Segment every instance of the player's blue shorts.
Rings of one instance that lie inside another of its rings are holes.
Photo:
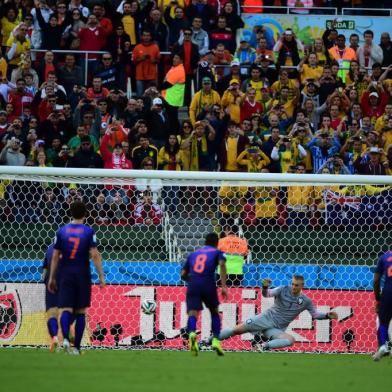
[[[187,289],[186,299],[187,307],[187,311],[194,310],[198,310],[198,311],[203,309],[203,302],[207,308],[212,309],[217,308],[219,304],[216,285],[214,284],[190,284]]]
[[[58,294],[57,292],[53,293],[49,292],[46,286],[45,293],[45,299],[46,311],[51,308],[56,307],[58,307]]]
[[[388,325],[392,318],[392,292],[390,291],[386,292],[384,291],[381,298],[378,315],[379,316],[379,320],[381,324]]]
[[[88,274],[68,273],[66,274],[62,274],[61,278],[59,282],[58,297],[58,307],[63,308],[75,308],[73,309],[89,307],[91,303],[91,276]]]

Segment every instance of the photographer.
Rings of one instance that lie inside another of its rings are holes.
[[[53,160],[53,166],[56,167],[68,167],[73,156],[73,151],[69,148],[67,144],[63,144],[58,154]]]
[[[336,153],[338,154],[334,154],[330,159],[329,157],[325,163],[320,167],[317,173],[319,173],[317,174],[323,173],[324,168],[328,168],[330,173],[333,174],[338,174],[342,175],[343,174],[347,175],[351,174],[350,171],[344,163],[344,162],[339,153]]]
[[[271,158],[276,161],[280,161],[281,169],[281,173],[286,173],[289,167],[290,166],[295,165],[306,157],[308,153],[301,144],[293,144],[291,138],[287,137],[281,136],[275,146],[272,150],[271,154]],[[285,146],[282,152],[281,146]]]
[[[270,158],[257,147],[252,147],[245,150],[237,157],[237,164],[246,168],[246,172],[253,173],[259,173],[271,163]]]
[[[21,151],[21,143],[19,139],[13,136],[6,144],[2,150],[0,154],[0,162],[8,166],[24,166],[26,159],[25,155]]]

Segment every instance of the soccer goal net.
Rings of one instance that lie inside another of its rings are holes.
[[[69,204],[77,198],[88,204],[89,215],[86,222],[96,230],[100,250],[103,256],[107,285],[103,290],[94,284],[92,302],[88,315],[88,327],[84,339],[84,345],[108,347],[185,348],[187,339],[186,326],[185,285],[180,279],[181,264],[189,253],[203,245],[205,234],[214,231],[219,234],[232,232],[248,242],[248,251],[241,249],[233,265],[228,265],[229,281],[229,298],[220,304],[222,327],[230,327],[272,306],[273,300],[261,296],[261,280],[266,277],[272,278],[272,287],[290,284],[293,273],[303,275],[305,279],[305,293],[313,300],[319,312],[336,311],[339,320],[312,320],[307,310],[289,325],[288,331],[297,341],[289,350],[332,352],[368,352],[376,350],[376,331],[377,321],[372,285],[373,269],[380,254],[390,249],[392,241],[392,177],[315,175],[100,170],[0,167],[0,345],[46,345],[49,341],[46,328],[45,303],[45,289],[41,276],[45,252],[54,239],[56,230],[69,221]],[[224,341],[224,348],[235,350],[253,350],[264,336],[247,334]],[[198,325],[201,340],[210,336],[209,311],[203,310]],[[152,316],[141,313],[140,304],[147,298],[157,302],[157,311]]]

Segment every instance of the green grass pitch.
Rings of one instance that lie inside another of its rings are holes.
[[[273,353],[226,353],[224,357],[218,357],[213,352],[201,352],[198,357],[192,357],[189,352],[164,351],[137,351],[91,350],[80,356],[72,356],[61,353],[52,354],[42,349],[0,349],[0,391],[75,392],[126,392],[140,391],[153,392],[210,392],[242,392],[261,391],[282,392],[286,391],[315,392],[325,391],[340,392],[384,392],[392,390],[392,358],[387,357],[377,363],[373,362],[369,355],[329,355]]]

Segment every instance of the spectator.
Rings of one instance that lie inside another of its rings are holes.
[[[99,193],[96,197],[94,202],[92,204],[91,208],[88,209],[91,211],[91,217],[90,215],[91,223],[89,224],[101,225],[105,225],[109,224],[112,218],[112,213],[111,213],[109,204],[106,201],[105,195],[103,193]]]
[[[184,103],[187,106],[189,106],[191,99],[192,80],[195,83],[195,75],[200,57],[198,50],[198,46],[192,42],[192,33],[193,33],[191,28],[185,27],[182,33],[183,37],[183,44],[176,43],[173,48],[172,51],[173,56],[178,55],[183,61],[183,65],[185,69],[186,77]]]
[[[79,8],[75,8],[71,10],[71,18],[68,26],[64,30],[63,34],[63,38],[66,47],[72,50],[78,50],[80,47],[80,39],[78,36],[79,31],[83,28],[85,28],[85,24],[82,18],[82,13],[83,11]]]
[[[244,23],[240,16],[240,9],[234,9],[233,4],[232,2],[228,1],[227,1],[224,6],[222,12],[220,16],[225,17],[226,19],[226,25],[229,26],[233,34],[234,39],[235,39],[237,32],[237,30],[242,28],[244,27]]]
[[[300,74],[301,82],[302,85],[305,85],[307,81],[311,80],[317,82],[322,75],[323,71],[323,67],[319,66],[318,61],[316,53],[310,53],[309,56],[304,56],[297,68]]]
[[[52,224],[58,222],[59,212],[62,207],[55,194],[52,188],[47,187],[45,191],[41,197],[41,200],[38,204],[38,208],[40,212],[40,221],[43,223],[50,223]]]
[[[157,79],[157,64],[160,59],[160,52],[158,46],[152,42],[151,32],[147,31],[142,31],[142,40],[141,44],[136,45],[133,51],[133,61],[136,66],[136,83],[137,93],[141,96],[146,89],[151,86],[156,85]]]
[[[180,37],[180,33],[185,29],[190,27],[189,23],[185,17],[184,10],[183,8],[179,6],[175,3],[171,2],[169,7],[166,7],[164,14],[165,21],[169,29],[168,33],[168,44],[170,51],[178,41]],[[174,17],[171,16],[171,11],[173,7],[175,9],[174,13]]]
[[[349,43],[350,43],[349,47],[355,51],[353,52],[357,52],[357,51],[359,47],[359,35],[355,33],[354,33],[350,35],[349,39]]]
[[[15,84],[18,79],[22,78],[26,78],[26,75],[32,75],[33,79],[32,84],[35,88],[39,88],[39,79],[38,75],[36,71],[32,66],[31,56],[22,55],[20,63],[18,64],[18,68],[16,68],[12,71],[11,78],[11,84]]]
[[[26,83],[24,79],[21,78],[16,81],[16,90],[10,92],[8,98],[8,102],[12,104],[14,108],[14,115],[19,116],[22,114],[25,104],[30,106],[33,100],[33,95],[26,91]]]
[[[273,147],[271,154],[271,158],[276,161],[280,161],[280,165],[282,173],[287,173],[289,166],[296,166],[300,162],[307,156],[307,152],[304,147],[300,144],[296,144],[292,143],[292,139],[289,137],[280,138],[275,147]],[[283,146],[283,150],[279,148]]]
[[[81,136],[81,146],[79,150],[75,154],[71,160],[70,167],[89,168],[103,168],[103,161],[100,155],[95,152],[91,143],[90,136]]]
[[[242,66],[248,66],[255,62],[256,58],[256,53],[255,49],[250,46],[249,42],[245,40],[241,40],[239,46],[235,52],[235,58],[240,62],[241,68],[241,73],[243,74],[247,74],[247,68]]]
[[[138,145],[132,149],[131,154],[133,165],[136,169],[142,168],[142,164],[147,157],[154,163],[152,169],[157,169],[158,165],[158,149],[154,145],[150,144],[149,138],[144,135],[140,135],[138,141]]]
[[[162,189],[162,181],[159,179],[154,179],[140,178],[136,180],[135,187],[138,192],[143,192],[147,191],[151,193],[153,202],[157,203],[160,198],[160,194]],[[156,167],[155,162],[151,157],[147,157],[142,160],[140,165],[142,170],[156,170],[157,166]]]
[[[92,135],[88,133],[88,129],[84,126],[79,126],[77,129],[77,135],[73,137],[69,140],[68,145],[74,154],[80,149],[82,143],[82,139],[86,137],[89,138],[91,145],[92,145],[94,150],[98,150],[99,145],[96,138]]]
[[[228,27],[226,17],[224,16],[219,16],[217,23],[217,28],[211,31],[210,35],[211,39],[210,44],[210,49],[215,48],[219,43],[223,44],[226,49],[232,54],[235,52],[236,47],[235,36],[230,28]]]
[[[18,65],[21,59],[21,54],[29,52],[31,46],[30,41],[26,36],[27,27],[25,24],[21,23],[13,30],[8,39],[6,44],[7,50],[7,57],[9,62],[8,67],[8,73],[7,77],[9,78],[12,72]]]
[[[179,141],[180,149],[182,152],[182,170],[187,171],[189,171],[190,163],[190,151],[191,141],[193,134],[193,130],[192,123],[188,120],[184,120],[181,128],[180,133],[177,137]]]
[[[371,30],[366,30],[364,33],[364,39],[365,43],[357,49],[357,53],[358,59],[361,66],[367,68],[371,68],[374,63],[383,63],[383,51],[379,45],[373,43],[373,39],[374,35]]]
[[[95,15],[97,19],[99,25],[102,29],[106,37],[110,35],[113,31],[113,26],[111,21],[110,18],[105,17],[105,8],[100,4],[95,4],[93,7],[92,11],[92,15]]]
[[[41,47],[45,49],[51,50],[59,48],[64,30],[64,26],[60,22],[56,14],[51,14],[47,23],[41,13],[40,7],[36,11],[36,15],[41,31],[42,42]],[[65,7],[65,3],[63,6]]]
[[[148,123],[148,127],[150,131],[150,136],[152,140],[153,145],[159,148],[164,145],[168,135],[168,133],[171,129],[169,119],[167,113],[164,109],[163,102],[161,98],[153,98],[152,105],[150,111],[146,117],[149,119]]]
[[[113,132],[109,129],[108,129],[102,139],[100,145],[100,150],[102,158],[104,163],[104,167],[110,169],[133,169],[132,161],[128,160],[122,149],[121,143],[116,143],[113,147],[112,152],[110,149],[110,139]]]
[[[73,156],[73,152],[67,144],[63,144],[58,154],[53,160],[53,166],[56,167],[69,167]]]
[[[192,21],[192,42],[198,46],[199,54],[201,56],[203,56],[208,52],[209,48],[209,37],[208,33],[204,30],[202,28],[202,18],[198,17],[195,17]],[[183,43],[183,39],[184,39],[183,33],[181,33],[178,43],[181,45]]]
[[[212,147],[212,142],[214,142],[216,135],[216,133],[214,129],[207,120],[196,122],[194,126],[194,133],[192,136],[190,144],[190,171],[207,171],[211,170],[213,157],[211,153]],[[208,130],[206,133],[206,127]]]
[[[150,191],[144,191],[142,197],[143,195],[143,200],[136,204],[134,211],[135,224],[152,225],[160,225],[163,217],[163,213],[161,208],[158,204],[153,202],[153,197]]]
[[[13,137],[7,141],[0,154],[0,162],[8,166],[24,166],[26,159],[25,155],[21,151],[21,144],[20,140],[15,137]]]
[[[109,92],[108,88],[102,86],[102,80],[101,76],[94,76],[92,82],[92,87],[90,87],[87,91],[87,99],[86,101],[85,99],[85,103],[91,103],[87,100],[96,100],[95,101],[106,98],[109,94]]]
[[[174,134],[170,134],[167,139],[165,145],[159,150],[158,159],[158,168],[165,170],[173,170],[178,171],[182,170],[183,158],[183,152],[180,148],[180,145],[176,135]]]
[[[240,90],[240,86],[238,80],[232,79],[229,87],[224,93],[221,102],[222,108],[230,113],[230,119],[237,124],[241,123],[240,122],[240,115],[242,102],[244,101],[244,93]]]
[[[166,25],[161,21],[162,15],[160,9],[153,9],[150,13],[150,22],[145,23],[141,29],[151,31],[152,35],[152,41],[158,46],[160,51],[167,51],[167,41],[168,31]]]
[[[118,64],[113,62],[113,58],[110,53],[106,53],[102,55],[102,60],[96,67],[94,72],[94,76],[101,78],[103,88],[107,88],[109,90],[116,88],[123,88],[126,86],[120,86],[120,76],[119,71]]]
[[[246,172],[255,173],[259,173],[270,164],[271,161],[267,155],[262,152],[259,148],[253,146],[246,149],[238,155],[237,160],[238,165],[244,168]]]
[[[386,175],[386,168],[388,168],[388,161],[381,162],[381,154],[384,154],[383,150],[376,147],[371,147],[367,153],[367,159],[359,157],[357,158],[354,164],[359,174],[368,175]]]
[[[200,28],[202,27],[205,31],[209,32],[211,27],[211,20],[213,20],[213,11],[211,7],[208,3],[203,0],[195,0],[195,2],[190,3],[185,9],[185,13],[188,19],[193,22],[196,18],[200,20]]]
[[[203,110],[206,110],[213,105],[220,104],[220,96],[216,91],[211,88],[212,83],[210,78],[204,77],[202,80],[202,86],[201,90],[196,93],[193,98],[190,106],[189,111],[190,117],[192,124],[195,124],[196,120]]]
[[[382,65],[383,67],[387,67],[391,65],[392,63],[392,43],[390,38],[390,34],[387,32],[385,32],[381,34],[380,42],[380,46],[383,52],[383,58]]]
[[[58,68],[59,81],[61,85],[63,85],[68,97],[71,94],[75,85],[83,85],[83,73],[81,68],[76,63],[75,59],[75,55],[71,54],[66,54],[65,61],[64,65]]]
[[[239,171],[238,163],[237,160],[238,156],[242,153],[249,144],[249,141],[247,137],[239,134],[239,129],[237,123],[230,121],[227,130],[227,134],[221,143],[220,150],[218,155],[218,159],[220,166],[220,171],[230,171],[235,172]]]
[[[346,73],[350,66],[351,61],[357,60],[357,55],[355,51],[351,48],[346,46],[346,37],[342,34],[338,34],[336,41],[336,45],[329,49],[329,54],[332,59],[338,62],[340,70],[339,70],[338,74],[344,83]]]
[[[81,28],[78,34],[80,40],[80,44],[79,49],[82,51],[100,51],[105,47],[107,38],[107,32],[100,25],[96,15],[92,14],[88,16],[86,26]],[[96,54],[89,54],[88,57],[90,59],[97,59],[98,55]]]
[[[263,105],[259,102],[256,101],[256,90],[252,87],[248,87],[245,97],[242,101],[240,111],[240,121],[242,124],[244,120],[247,119],[251,118],[252,114],[256,113],[260,115],[263,113],[264,109]]]
[[[339,153],[340,149],[340,144],[336,138],[331,138],[329,133],[324,132],[313,138],[308,144],[307,147],[310,151],[312,155],[312,159],[313,173],[317,173],[322,165],[330,158],[335,154]]]
[[[302,43],[297,39],[291,29],[286,29],[286,31],[280,36],[278,42],[274,45],[273,51],[277,53],[278,58],[276,63],[280,66],[297,66],[300,62],[300,56],[299,52],[304,50]],[[291,75],[295,76],[295,73]]]

